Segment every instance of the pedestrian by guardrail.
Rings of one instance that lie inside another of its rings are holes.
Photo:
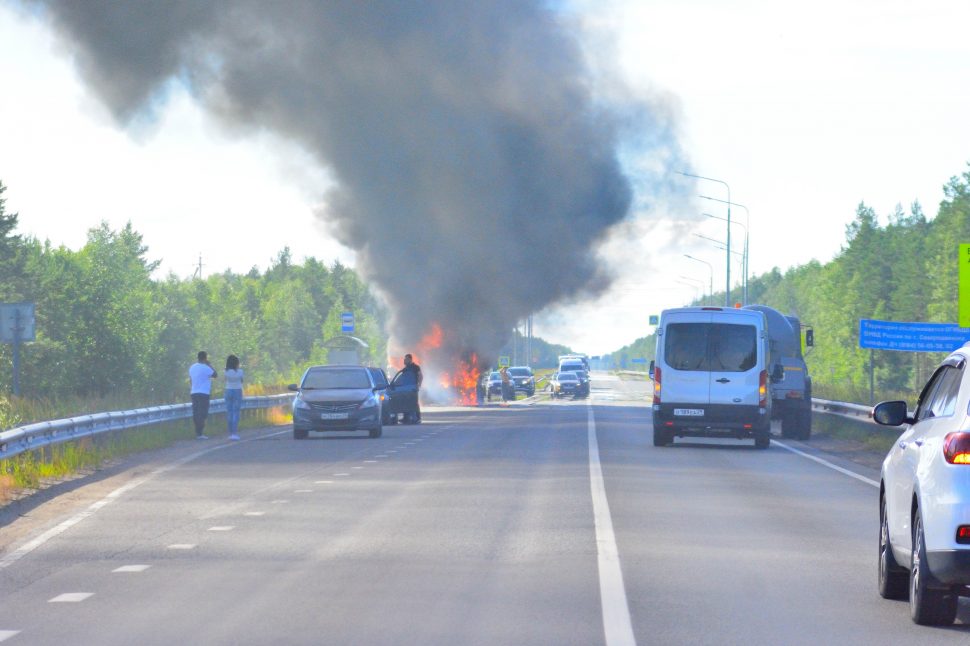
[[[35,450],[48,446],[108,432],[123,431],[148,425],[192,418],[192,404],[185,403],[149,407],[123,411],[104,412],[25,425],[0,432],[0,459],[6,459],[27,451]],[[275,408],[289,403],[293,396],[289,394],[245,397],[241,406],[245,410]],[[225,400],[220,398],[211,402],[210,414],[226,413]]]

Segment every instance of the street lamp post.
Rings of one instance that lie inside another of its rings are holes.
[[[699,300],[703,301],[703,281],[698,279],[692,278],[685,276],[680,276],[680,278],[685,280],[680,280],[674,281],[679,284],[687,286],[694,290],[695,296],[695,300],[697,300],[697,293],[701,294]]]
[[[748,248],[749,234],[747,225],[734,221],[730,223],[739,226],[744,230],[743,265],[742,263],[743,275],[742,285],[743,287],[743,301],[744,305],[748,305]],[[714,219],[724,221],[728,221],[724,218],[706,212],[701,215]]]
[[[711,197],[700,195],[704,199],[727,204],[728,208],[728,221],[730,225],[730,206],[738,206],[744,209],[746,213],[745,240],[744,255],[745,259],[744,268],[743,295],[743,300],[747,305],[748,297],[748,288],[747,290],[749,271],[749,258],[748,235],[750,220],[750,213],[748,207],[739,203],[731,203],[730,198],[726,201]]]
[[[712,264],[687,254],[683,254],[687,258],[702,263],[708,266],[710,273],[710,301],[713,305],[713,268]]]
[[[730,294],[731,290],[730,277],[730,257],[731,239],[730,230],[731,216],[730,211],[731,203],[730,187],[727,182],[722,180],[683,172],[677,172],[685,176],[719,183],[724,185],[727,189],[728,198],[726,202],[728,206],[727,211],[727,230],[726,237],[727,241],[726,268],[726,283],[725,306],[730,308]]]

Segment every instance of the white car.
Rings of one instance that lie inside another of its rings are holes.
[[[970,483],[970,369],[967,365],[970,354],[970,343],[946,357],[920,393],[915,412],[911,416],[903,401],[881,402],[871,412],[876,423],[891,426],[909,425],[895,443],[885,459],[881,470],[878,582],[880,595],[892,599],[909,599],[912,618],[916,623],[928,625],[951,625],[956,617],[958,596],[970,594]]]

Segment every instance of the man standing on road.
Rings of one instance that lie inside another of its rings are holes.
[[[203,432],[209,409],[212,382],[218,375],[209,362],[205,351],[199,351],[197,357],[198,361],[191,366],[188,371],[191,386],[190,391],[192,404],[193,418],[197,439],[204,440],[209,438]]]
[[[409,353],[404,356],[404,367],[401,372],[407,372],[409,371],[414,373],[415,381],[417,386],[416,399],[416,414],[415,421],[420,423],[421,419],[420,404],[419,400],[420,396],[420,391],[423,379],[423,374],[419,365],[414,363],[412,355]]]

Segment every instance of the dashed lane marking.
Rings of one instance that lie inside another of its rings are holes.
[[[86,592],[77,592],[73,593],[65,593],[57,596],[49,600],[49,603],[76,603],[84,601],[94,595],[94,593]]]
[[[208,528],[208,531],[217,532],[227,532],[232,530],[236,527],[232,526],[215,526]]]
[[[52,528],[41,534],[0,559],[0,569],[6,568],[23,557],[76,524],[89,517],[124,494],[157,476],[177,468],[211,452],[229,447],[234,444],[224,444],[213,446],[204,450],[196,452],[159,468],[140,478],[133,480],[109,493],[105,497]],[[267,434],[262,438],[286,434],[288,430],[275,433]]]
[[[190,550],[195,548],[197,546],[194,544],[172,544],[167,546],[167,549],[174,550]]]
[[[290,501],[289,500],[283,499],[276,499],[271,501],[271,504],[286,504]]]
[[[117,573],[136,573],[143,572],[152,566],[145,564],[136,564],[134,565],[128,565],[119,567],[111,571]]]
[[[334,482],[331,480],[317,480],[319,481],[315,481],[314,484],[331,484]]]
[[[295,492],[293,493],[310,493],[314,490],[310,489],[298,489],[293,491]]]
[[[244,516],[253,517],[259,517],[265,515],[266,512],[262,511],[249,511],[244,513]]]

